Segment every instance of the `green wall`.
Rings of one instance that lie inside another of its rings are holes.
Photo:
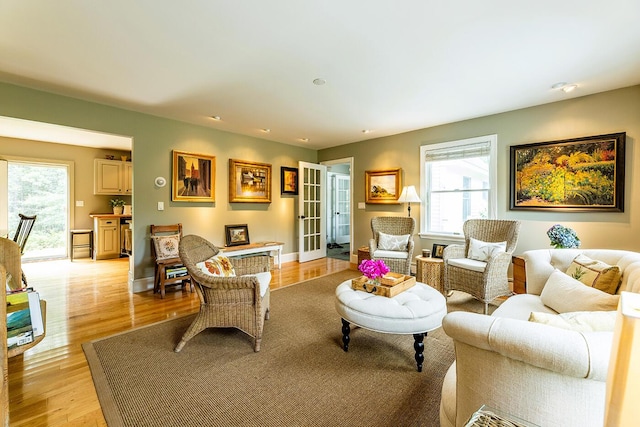
[[[224,224],[248,224],[251,241],[280,241],[285,243],[283,254],[297,253],[297,233],[295,217],[297,210],[297,196],[280,196],[280,166],[296,167],[298,161],[317,162],[317,151],[226,132],[108,106],[12,85],[0,83],[0,115],[133,137],[132,157],[134,166],[133,216],[134,220],[134,280],[153,277],[153,268],[148,234],[150,224],[183,223],[185,234],[198,234],[219,245],[224,244]],[[171,181],[172,149],[216,156],[215,203],[171,202],[171,185],[160,188],[155,187],[154,178],[161,175]],[[272,165],[272,204],[228,203],[228,158],[268,163]],[[76,172],[76,187],[81,187],[78,181],[93,180],[93,172],[88,176]],[[86,156],[75,169],[86,172]],[[25,148],[25,153],[16,154],[31,157],[42,157]],[[160,200],[166,206],[164,211],[157,211],[157,204]],[[76,213],[76,222],[81,221],[79,217],[92,212]],[[76,195],[76,200],[90,196],[81,193]]]
[[[640,166],[640,154],[635,145],[640,135],[640,85],[622,89],[484,117],[336,147],[319,151],[318,160],[325,161],[354,156],[354,249],[366,243],[371,236],[370,218],[380,215],[406,215],[406,205],[367,205],[365,210],[357,210],[358,202],[364,202],[364,171],[400,167],[403,171],[403,185],[414,185],[420,189],[420,146],[425,145],[491,134],[498,134],[498,218],[521,219],[523,224],[516,253],[531,249],[551,247],[545,231],[553,224],[560,223],[575,228],[585,248],[616,248],[640,251],[640,190],[634,166]],[[509,146],[626,131],[626,168],[625,213],[569,213],[557,211],[509,211]],[[418,249],[431,247],[435,240],[417,237],[415,241]],[[420,207],[412,204],[412,216],[416,218],[420,229]],[[439,240],[436,242],[448,244],[454,242]]]

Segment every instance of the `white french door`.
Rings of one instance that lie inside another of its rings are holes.
[[[326,166],[300,161],[298,178],[299,198],[299,215],[298,219],[299,235],[299,261],[304,262],[326,257],[326,197],[325,192]]]
[[[350,178],[348,175],[334,174],[335,181],[334,204],[333,202],[334,209],[333,213],[335,238],[335,243],[341,244],[350,243]]]

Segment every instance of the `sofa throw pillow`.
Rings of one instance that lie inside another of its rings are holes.
[[[574,258],[566,272],[570,276],[588,286],[593,287],[609,294],[615,294],[620,284],[621,273],[619,266],[612,266],[600,261],[592,259],[582,254]]]
[[[580,311],[578,312],[570,312],[558,314],[554,314],[541,312],[531,312],[529,319],[532,322],[541,323],[560,328],[583,332],[600,331],[613,331],[616,317],[616,311]]]
[[[152,236],[153,241],[157,260],[162,260],[174,258],[178,258],[179,256],[178,247],[179,249],[180,235],[175,233],[174,235]]]
[[[563,313],[579,311],[607,311],[616,310],[619,299],[619,295],[612,295],[594,288],[586,286],[581,282],[556,269],[548,278],[542,291],[540,297],[543,304],[559,313]]]
[[[236,275],[234,268],[228,257],[221,254],[217,254],[209,259],[196,264],[196,267],[200,269],[204,274],[216,277],[235,277]]]
[[[410,235],[391,235],[380,232],[378,234],[378,248],[382,250],[399,251],[406,251]]]
[[[500,253],[506,252],[506,241],[502,242],[485,242],[472,238],[470,238],[469,248],[467,258],[482,261],[486,261],[497,254]]]

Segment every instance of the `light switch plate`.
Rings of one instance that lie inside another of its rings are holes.
[[[80,200],[77,200],[76,203],[76,207],[84,207],[84,201]]]
[[[159,211],[163,211],[164,209],[164,202],[158,202],[157,205],[157,210]]]
[[[360,209],[364,210],[366,207],[365,202],[358,202],[358,209]]]

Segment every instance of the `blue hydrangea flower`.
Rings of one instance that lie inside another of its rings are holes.
[[[578,248],[580,245],[580,240],[576,233],[573,229],[557,224],[551,227],[547,232],[549,238],[552,246],[557,249],[562,248]]]

